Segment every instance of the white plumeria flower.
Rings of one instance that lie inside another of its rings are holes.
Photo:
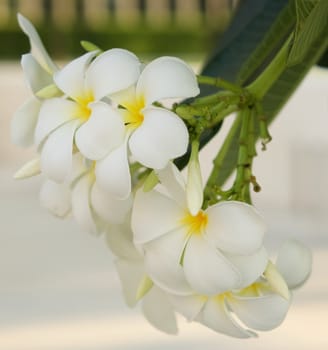
[[[115,156],[109,156],[96,163],[96,173],[99,183],[103,188],[124,198],[131,191],[131,182],[128,163],[128,147],[134,160],[149,168],[158,169],[164,168],[170,160],[183,155],[187,150],[189,135],[186,127],[182,120],[173,112],[153,105],[154,102],[160,102],[170,98],[181,99],[195,96],[199,94],[199,89],[196,77],[191,68],[183,61],[174,57],[160,57],[147,65],[141,73],[136,84],[125,90],[109,97],[118,104],[126,124],[128,139],[122,147],[116,151]],[[95,136],[93,142],[98,142]]]
[[[40,99],[35,96],[39,92],[45,88],[53,84],[53,75],[58,69],[54,62],[51,59],[48,53],[44,47],[40,38],[36,30],[29,20],[20,14],[18,14],[18,22],[22,30],[29,38],[31,49],[31,53],[25,54],[22,56],[21,63],[27,82],[34,95],[25,102],[24,106],[20,107],[13,117],[11,127],[11,137],[14,143],[20,146],[25,147],[31,146],[34,141],[34,133],[41,104]]]
[[[68,182],[62,183],[57,183],[51,180],[46,180],[41,189],[40,194],[40,198],[42,205],[55,215],[61,217],[66,217],[70,212],[83,230],[95,234],[102,232],[107,225],[123,223],[126,218],[132,206],[132,197],[130,196],[124,200],[118,200],[109,194],[102,191],[97,184],[94,172],[94,161],[86,165],[83,157],[79,154],[75,154],[73,158],[73,171]]]
[[[253,330],[264,331],[272,330],[281,324],[286,315],[290,305],[290,301],[277,294],[264,282],[257,282],[238,292],[231,291],[210,297],[200,295],[184,296],[177,296],[171,295],[170,300],[176,311],[180,312],[184,316],[190,321],[197,321],[219,333],[238,338],[247,338],[257,336]]]
[[[311,273],[312,267],[312,256],[311,252],[308,247],[307,247],[300,242],[291,238],[290,240],[287,240],[279,250],[276,263],[277,268],[285,280],[287,284],[290,289],[295,289],[301,287],[306,281],[309,277]]]
[[[170,300],[176,310],[186,317],[190,321],[197,321],[216,331],[233,337],[242,338],[247,338],[257,335],[252,330],[265,331],[272,330],[280,325],[285,318],[291,303],[291,295],[290,290],[297,288],[306,282],[311,270],[312,261],[310,251],[303,245],[296,241],[292,240],[286,242],[280,250],[277,259],[277,275],[282,274],[286,280],[285,282],[289,288],[287,297],[276,291],[276,282],[271,280],[267,280],[261,277],[258,281],[243,289],[238,291],[231,291],[210,297],[195,294],[191,296],[184,296],[170,295]],[[269,263],[270,269],[273,264]]]
[[[263,237],[266,227],[261,217],[253,207],[245,203],[233,201],[220,203],[210,207],[205,211],[200,209],[196,215],[192,215],[187,206],[184,186],[181,179],[175,179],[179,174],[174,166],[170,164],[168,168],[158,173],[160,180],[170,194],[161,193],[158,188],[146,193],[140,190],[136,193],[133,209],[132,224],[135,244],[141,245],[144,251],[146,269],[151,279],[163,289],[174,294],[187,295],[197,293],[207,295],[216,295],[234,289],[239,289],[247,286],[256,280],[264,271],[268,261],[267,253],[263,246]]]
[[[177,323],[175,312],[170,302],[167,294],[158,287],[152,284],[146,275],[143,257],[133,244],[132,237],[132,232],[130,226],[130,222],[128,221],[121,225],[111,226],[107,233],[107,242],[109,247],[116,257],[115,264],[121,282],[122,290],[125,301],[129,307],[134,307],[137,303],[139,298],[142,297],[141,304],[142,311],[148,322],[158,329],[169,334],[175,334],[178,332]],[[150,284],[147,289],[138,297],[141,288],[147,278]]]
[[[53,84],[53,74],[59,69],[54,62],[53,62],[43,44],[36,30],[30,21],[26,18],[20,14],[17,15],[18,21],[20,27],[23,31],[29,38],[31,48],[31,52],[22,56],[21,63],[28,83],[33,93],[36,94],[41,90],[47,86]]]
[[[62,69],[55,73],[54,78],[55,83],[66,97],[52,98],[45,101],[41,107],[35,133],[35,143],[41,150],[41,169],[49,178],[57,182],[63,182],[69,175],[71,171],[72,155],[74,144],[86,158],[94,160],[101,159],[113,150],[121,145],[125,137],[125,127],[121,115],[113,107],[101,100],[109,94],[125,89],[134,84],[140,73],[140,63],[136,56],[127,50],[119,49],[111,49],[101,54],[93,60],[97,52],[87,53],[69,63]]]

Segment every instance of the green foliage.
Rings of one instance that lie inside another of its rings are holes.
[[[237,81],[244,85],[251,82],[262,73],[295,27],[298,20],[296,11],[294,0],[278,8],[273,18],[265,15],[267,11],[272,11],[272,2],[267,1],[265,6],[247,23],[247,32],[243,34],[243,40],[250,42],[256,41],[256,45],[249,44],[241,54],[244,58],[244,62],[240,62],[240,58],[236,57],[235,62],[226,62],[227,58],[234,59],[223,50],[219,50],[211,60],[204,73],[214,76],[219,76],[224,66],[232,67],[229,72],[231,81]],[[324,11],[320,3],[315,2],[313,8],[308,7],[302,11],[302,18],[306,18],[306,22],[311,20],[312,25],[307,24],[306,30],[313,34],[305,35],[302,28],[294,37],[294,41],[296,57],[302,57],[301,62],[295,63],[291,66],[286,65],[282,72],[262,98],[262,105],[263,115],[270,124],[311,67],[316,63],[327,47],[327,34],[322,28],[324,20],[320,19],[320,31],[313,17],[318,5]],[[219,151],[216,160],[215,184],[222,186],[236,167],[238,155],[240,130],[241,122],[237,119],[228,137],[229,144]],[[304,38],[308,36],[304,50],[299,49],[297,36]],[[250,3],[259,4],[256,0],[245,1],[249,6],[240,9],[240,11],[250,11]],[[260,40],[258,36],[259,27],[267,27]],[[240,38],[235,35],[230,41],[230,47],[234,45],[234,41],[238,42]],[[257,139],[260,131],[258,125],[254,132]],[[233,22],[232,26],[239,26],[238,22]],[[328,4],[327,0],[323,0],[322,3]],[[285,1],[280,1],[281,5]],[[261,17],[257,16],[261,12]]]
[[[326,0],[315,1],[303,0],[295,0],[296,10],[296,17],[297,19],[295,28],[293,41],[288,58],[287,65],[290,66],[300,63],[306,56],[308,51],[319,38],[323,39],[328,36],[328,1]]]

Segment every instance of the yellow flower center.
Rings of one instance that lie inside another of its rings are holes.
[[[181,220],[181,223],[187,227],[187,229],[188,235],[195,234],[202,234],[207,225],[208,221],[208,217],[206,213],[200,210],[197,215],[193,216],[188,212],[186,216]]]
[[[145,102],[143,97],[139,98],[132,102],[127,102],[122,104],[126,109],[127,111],[125,119],[125,124],[130,127],[134,129],[139,127],[143,122],[144,120],[144,116],[142,112],[142,110],[145,106]]]
[[[78,104],[77,116],[84,121],[87,121],[89,118],[91,114],[91,110],[89,106],[90,103],[94,101],[94,97],[92,92],[89,92],[80,97],[76,99],[76,101]]]

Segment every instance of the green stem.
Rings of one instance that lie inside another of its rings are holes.
[[[216,125],[232,113],[238,111],[239,107],[235,105],[231,105],[223,110],[218,112],[215,116],[209,123],[206,127],[209,129],[215,126]]]
[[[192,103],[193,106],[204,105],[214,104],[220,102],[225,99],[231,97],[235,96],[235,94],[234,94],[229,91],[221,91],[214,94],[208,95],[209,96],[200,97],[196,98]]]
[[[290,40],[291,42],[291,35],[271,62],[263,72],[259,75],[257,79],[246,88],[250,93],[258,99],[262,99],[267,92],[276,81],[284,70],[286,66],[287,58],[289,50]]]
[[[218,88],[222,88],[233,92],[238,93],[242,92],[242,88],[225,80],[218,77],[214,77],[198,75],[197,78],[198,83],[201,84],[206,85],[210,85],[214,86]]]
[[[212,189],[216,187],[216,183],[218,176],[225,161],[226,156],[229,150],[233,144],[235,135],[240,126],[241,122],[241,115],[239,114],[232,125],[227,136],[226,137],[223,144],[218,153],[216,157],[213,161],[213,168],[204,190],[205,195],[207,200],[211,198]]]

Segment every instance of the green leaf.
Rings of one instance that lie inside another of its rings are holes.
[[[296,12],[297,20],[294,34],[294,38],[292,46],[290,50],[287,65],[291,66],[301,62],[306,55],[309,49],[318,38],[328,35],[328,0],[322,0],[317,2],[306,0],[296,0]]]
[[[238,84],[240,81],[240,71],[248,61],[258,46],[262,41],[271,26],[286,6],[292,6],[285,0],[243,0],[240,4],[236,13],[229,27],[223,35],[219,38],[217,47],[214,50],[204,67],[201,74],[216,77],[220,77],[231,82]],[[218,123],[214,128],[205,130],[200,139],[200,150],[215,136],[220,129],[222,123]],[[243,82],[247,83],[254,79],[258,73],[258,69],[263,63],[264,58],[259,60],[255,57],[256,64],[251,67],[248,72],[243,75]],[[190,155],[190,147],[188,152],[183,156],[174,161],[180,170],[187,165]],[[216,92],[218,89],[209,86],[201,85],[201,95],[204,96]],[[279,28],[283,32],[287,29],[282,23]],[[288,9],[286,17],[288,18],[291,11]],[[267,42],[274,42],[271,36]],[[271,49],[267,50],[272,54]]]
[[[102,52],[102,51],[98,46],[93,43],[89,41],[82,40],[81,42],[80,40],[80,43],[82,47],[83,48],[88,52],[97,51]]]
[[[263,111],[269,123],[275,118],[282,107],[294,91],[310,68],[314,65],[323,53],[327,46],[327,37],[322,33],[318,36],[313,37],[312,42],[305,52],[302,61],[298,64],[291,67],[286,67],[275,83],[271,87],[263,97]],[[273,55],[277,52],[277,41],[271,39],[275,34],[280,35],[279,30],[283,31],[288,34],[285,26],[291,28],[291,24],[296,23],[296,12],[290,11],[292,1],[280,12],[275,14],[276,19],[273,23],[272,27],[266,31],[261,40],[251,52],[248,52],[248,59],[234,71],[234,75],[244,82],[248,82],[250,78],[258,76],[265,67],[271,60]],[[237,162],[239,130],[235,124],[229,136],[229,148],[225,149],[223,154],[221,150],[217,156],[220,160],[220,166],[219,171],[216,171],[216,184],[221,187],[236,167]],[[258,31],[258,26],[254,25],[250,31],[248,39],[244,40],[252,40],[252,31]],[[256,131],[256,138],[260,137],[258,128]],[[266,55],[257,47],[264,48]],[[262,20],[265,21],[264,11]],[[214,75],[214,69],[210,72]],[[288,19],[287,13],[291,14]],[[218,56],[218,60],[223,59]],[[219,64],[216,68],[220,68]]]
[[[269,29],[265,34],[262,41],[257,46],[242,66],[237,76],[238,81],[240,85],[246,85],[255,79],[263,68],[267,64],[268,60],[273,57],[291,32],[295,23],[295,11],[293,2],[290,1],[277,16],[271,27]]]

